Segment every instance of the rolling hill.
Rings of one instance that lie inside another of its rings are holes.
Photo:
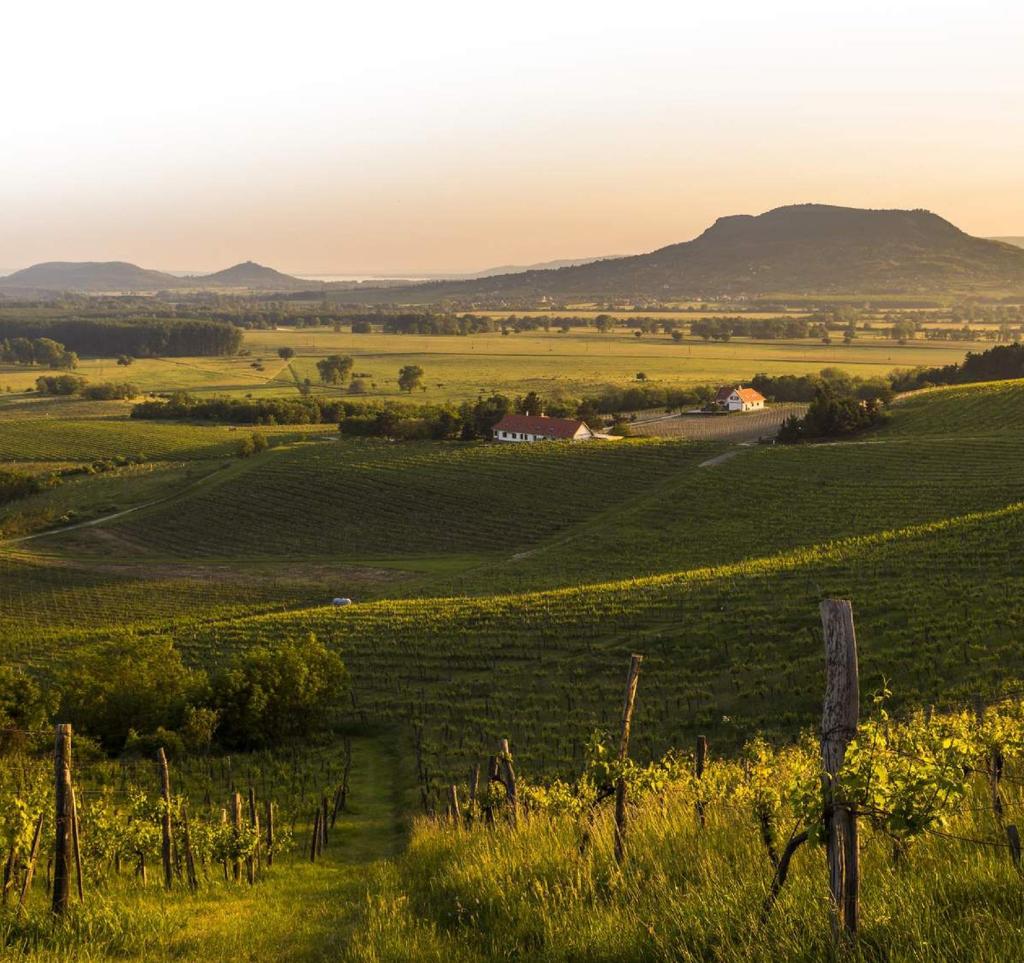
[[[46,262],[30,266],[0,279],[0,287],[30,290],[70,290],[90,292],[138,291],[161,290],[181,286],[181,279],[160,271],[145,269],[127,262],[114,261],[110,262]]]
[[[74,291],[87,293],[157,291],[177,289],[229,288],[275,292],[280,291],[310,290],[320,287],[318,282],[298,279],[251,261],[244,262],[212,274],[181,277],[157,270],[145,269],[129,262],[47,262],[34,265],[0,279],[0,289],[19,292]]]
[[[928,294],[996,290],[1024,290],[1024,251],[1011,244],[970,236],[942,218],[925,210],[868,210],[813,204],[781,207],[757,216],[741,215],[722,217],[695,239],[636,256],[615,258],[554,270],[525,272],[462,282],[443,282],[413,286],[399,293],[390,288],[387,298],[413,302],[443,298],[607,297],[640,298],[759,296],[774,294]]]
[[[279,291],[294,290],[306,290],[316,287],[316,283],[291,276],[252,261],[246,261],[215,273],[190,277],[183,280],[204,287],[241,288],[252,290]]]

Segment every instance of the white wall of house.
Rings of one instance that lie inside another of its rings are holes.
[[[735,392],[727,399],[726,405],[729,411],[748,411],[764,409],[764,401],[760,400],[751,402],[745,401]]]
[[[502,431],[495,431],[493,437],[495,441],[519,443],[524,442],[529,443],[542,441],[557,440],[553,436],[520,432]],[[592,438],[594,434],[582,425],[569,441],[584,441]]]

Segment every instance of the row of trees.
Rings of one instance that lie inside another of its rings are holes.
[[[53,376],[41,376],[36,379],[36,390],[39,394],[58,396],[79,396],[86,400],[130,400],[138,397],[142,390],[130,382],[108,382],[89,384],[86,378],[74,375],[65,374]]]
[[[236,354],[242,343],[242,331],[234,325],[212,320],[153,318],[40,318],[22,319],[0,318],[0,339],[26,339],[31,340],[50,339],[80,355],[143,357],[218,356]]]
[[[72,722],[76,730],[97,740],[108,753],[119,753],[128,746],[145,752],[163,745],[169,751],[204,751],[214,745],[227,749],[261,749],[330,729],[336,721],[350,682],[342,658],[311,634],[305,638],[270,642],[247,649],[212,674],[187,666],[170,639],[140,639],[127,634],[102,643],[82,654],[43,686],[24,671],[0,666],[0,725],[28,729],[47,725],[55,715]]]
[[[40,366],[52,369],[73,369],[77,367],[79,359],[75,351],[68,351],[63,344],[47,337],[29,338],[24,336],[0,340],[0,362],[31,366]]]

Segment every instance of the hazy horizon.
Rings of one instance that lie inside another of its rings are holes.
[[[299,275],[416,275],[469,272],[607,252],[638,253],[694,237],[720,216],[806,202],[875,208],[928,208],[977,236],[1024,235],[1024,135],[1017,118],[1024,81],[1019,65],[1024,12],[1007,2],[864,4],[854,14],[798,1],[765,6],[731,0],[699,12],[647,1],[629,6],[523,3],[514,18],[459,0],[409,10],[394,4],[351,9],[299,0],[283,14],[273,5],[183,2],[168,9],[102,1],[84,7],[68,3],[7,11],[8,48],[0,67],[5,99],[0,157],[0,264],[9,272],[41,261],[122,260],[158,269],[212,271],[248,259]],[[52,71],[41,66],[36,38],[44,38]]]

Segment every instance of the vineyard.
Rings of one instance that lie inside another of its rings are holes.
[[[130,517],[109,527],[109,531],[157,553],[194,556],[321,556],[363,559],[409,555],[504,552],[556,535],[615,501],[626,499],[695,465],[702,452],[690,445],[637,441],[607,445],[502,446],[485,443],[395,443],[373,440],[353,440],[324,445],[294,447],[259,462],[236,483],[205,486],[188,499],[185,517],[177,504]]]
[[[802,415],[807,406],[799,404],[774,404],[765,410],[727,416],[716,415],[708,416],[683,414],[671,417],[646,417],[631,425],[633,434],[652,437],[708,441],[726,440],[735,442],[752,441],[774,437],[783,421],[791,415]]]
[[[912,958],[912,940],[954,947],[945,958],[1011,959],[1023,904],[1007,828],[1020,822],[1023,571],[1012,563],[1024,541],[1024,388],[1012,382],[929,390],[899,401],[887,426],[845,443],[736,446],[736,439],[632,438],[613,444],[512,446],[446,442],[394,443],[270,428],[271,451],[236,459],[239,434],[219,427],[129,422],[111,410],[92,420],[72,401],[68,418],[0,416],[9,461],[35,473],[140,452],[152,460],[76,477],[4,508],[0,523],[137,510],[104,523],[6,544],[0,557],[0,654],[45,683],[65,661],[95,662],[112,636],[183,655],[188,665],[219,672],[248,650],[315,637],[342,655],[353,684],[343,707],[356,749],[353,779],[382,792],[365,824],[353,800],[325,852],[312,852],[344,769],[343,741],[264,754],[171,758],[172,803],[164,804],[153,757],[108,759],[76,736],[75,780],[84,898],[72,873],[66,926],[48,926],[54,846],[52,732],[0,744],[0,858],[12,860],[0,943],[55,957],[90,944],[101,958],[226,958],[254,939],[268,957],[289,955],[289,893],[344,907],[341,942],[328,933],[340,910],[326,910],[304,929],[305,957],[359,960],[440,959],[578,959],[820,959],[831,944],[820,840],[811,818],[821,801],[813,739],[826,681],[816,606],[824,596],[854,599],[863,697],[893,689],[860,728],[846,777],[863,817],[861,944],[868,958]],[[626,769],[604,735],[620,725],[622,672],[632,652],[644,655]],[[499,738],[508,738],[519,780],[514,825],[505,786],[485,765]],[[630,787],[628,856],[619,859],[608,782]],[[373,838],[367,863],[396,854],[402,815],[421,812],[403,856],[362,871],[359,840]],[[162,825],[168,812],[175,829],[170,908],[158,911],[164,878]],[[769,914],[760,919],[788,844],[805,833]],[[276,803],[274,867],[267,866],[266,803]],[[712,746],[698,785],[691,748],[700,736]],[[217,923],[201,938],[188,926],[189,904]],[[946,914],[984,905],[962,930],[951,934]],[[1000,816],[992,805],[993,751],[1000,752]],[[235,823],[233,792],[241,793],[242,824]],[[38,825],[38,860],[25,883]],[[248,815],[250,785],[261,830]],[[901,914],[920,921],[904,933]]]

